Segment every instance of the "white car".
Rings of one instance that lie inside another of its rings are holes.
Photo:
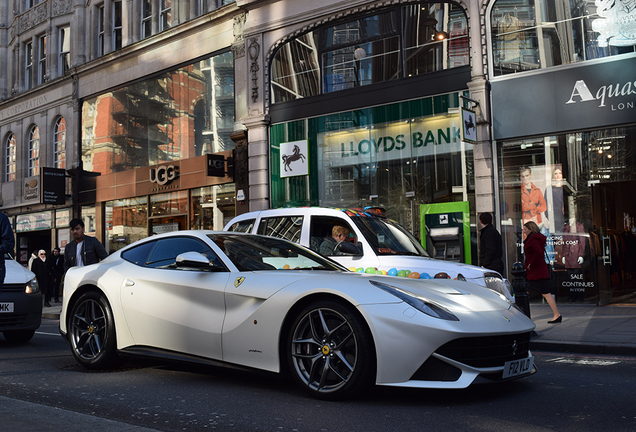
[[[40,327],[42,314],[42,294],[39,288],[34,274],[14,260],[9,254],[5,254],[5,261],[6,275],[0,295],[0,330],[7,341],[17,343],[28,342],[33,336],[36,330]]]
[[[291,374],[301,387],[317,398],[336,399],[350,396],[370,384],[426,388],[464,388],[477,381],[499,381],[526,376],[536,372],[528,344],[535,324],[503,296],[467,282],[451,280],[420,281],[350,272],[327,258],[286,240],[250,234],[207,231],[181,231],[148,237],[114,253],[98,264],[72,268],[66,273],[60,327],[78,363],[88,368],[108,368],[119,364],[122,358],[146,356],[216,365],[223,364]]]
[[[327,208],[323,207],[300,207],[248,212],[235,217],[224,227],[224,231],[247,232],[284,238],[307,247],[317,252],[321,252],[320,243],[332,234],[332,226],[338,225],[348,228],[352,235],[351,241],[358,248],[351,248],[352,244],[348,242],[342,242],[339,246],[340,250],[327,256],[350,269],[356,271],[367,271],[367,269],[376,269],[388,274],[400,271],[416,273],[422,278],[446,277],[468,281],[491,289],[505,295],[509,300],[514,301],[514,296],[511,284],[496,271],[462,263],[433,259],[408,230],[391,220],[385,217],[383,208],[369,208],[364,210]]]

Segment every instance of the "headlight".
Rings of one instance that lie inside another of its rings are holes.
[[[26,284],[25,291],[26,294],[33,294],[39,292],[39,287],[36,278],[33,278]]]
[[[434,303],[405,290],[383,283],[371,280],[370,283],[388,293],[393,295],[418,310],[432,317],[446,320],[459,321],[457,317],[449,311],[441,306]]]

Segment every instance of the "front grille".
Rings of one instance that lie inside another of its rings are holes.
[[[27,314],[0,314],[0,327],[4,328],[22,326],[25,322],[27,318]]]
[[[462,338],[454,340],[445,344],[436,351],[440,355],[473,367],[494,367],[503,366],[505,362],[513,360],[522,359],[528,357],[530,337],[531,332],[508,335]]]
[[[26,284],[6,284],[2,286],[1,292],[15,292],[19,293],[21,292],[25,292]]]

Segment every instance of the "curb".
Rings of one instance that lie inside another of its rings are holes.
[[[619,355],[636,356],[636,346],[630,346],[620,345],[595,343],[597,344],[563,341],[535,341],[531,340],[529,346],[531,351],[559,352],[566,353],[589,354]]]

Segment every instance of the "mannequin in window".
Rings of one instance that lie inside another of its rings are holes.
[[[568,222],[564,227],[563,244],[563,253],[562,262],[566,268],[568,279],[571,283],[570,290],[570,301],[584,301],[585,289],[583,285],[582,268],[584,261],[586,246],[586,239],[583,225],[574,218],[570,218]]]

